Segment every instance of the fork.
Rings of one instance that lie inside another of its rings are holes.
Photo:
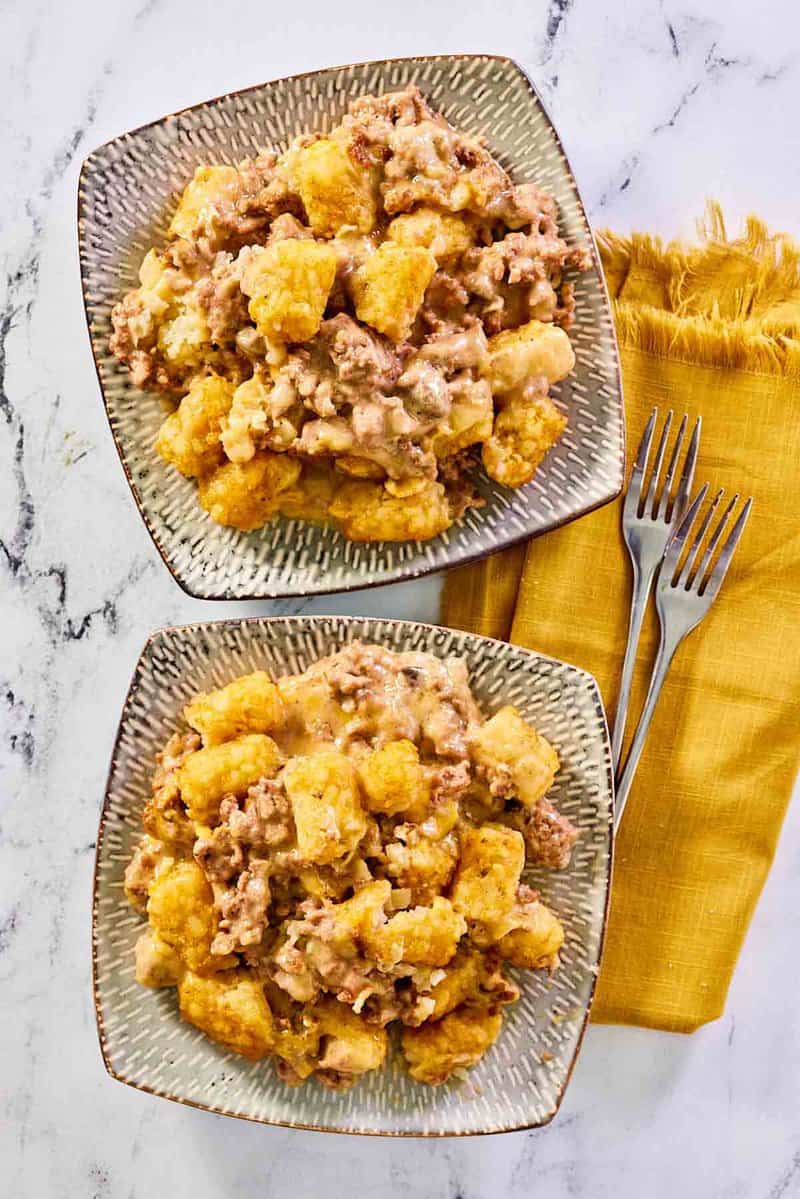
[[[691,542],[682,566],[678,569],[684,547],[708,492],[708,483],[698,493],[668,543],[656,586],[656,605],[661,629],[660,642],[643,711],[617,785],[614,822],[616,830],[620,823],[649,728],[663,684],[678,646],[706,615],[718,595],[752,508],[752,497],[746,501],[728,536],[715,559],[722,537],[740,498],[738,493],[733,496],[704,546],[706,535],[724,492],[720,489],[710,504]]]
[[[662,466],[673,417],[671,409],[667,414],[658,445],[647,487],[643,494],[643,483],[658,413],[655,408],[650,416],[638,449],[624,504],[622,519],[623,534],[633,566],[633,582],[627,646],[623,666],[611,742],[613,766],[616,774],[620,762],[636,654],[643,619],[655,574],[663,558],[670,536],[683,516],[692,486],[701,430],[701,417],[697,418],[678,485],[673,497],[672,488],[688,419],[686,415],[682,419],[664,480],[660,488]]]

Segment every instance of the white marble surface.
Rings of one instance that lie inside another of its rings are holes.
[[[4,1193],[17,1197],[286,1196],[412,1195],[421,1199],[630,1196],[777,1199],[800,1194],[800,1035],[795,984],[800,896],[800,836],[791,817],[744,950],[724,1018],[689,1039],[622,1028],[591,1028],[561,1115],[543,1132],[434,1143],[335,1137],[268,1129],[181,1108],[116,1085],[102,1072],[89,990],[89,910],[93,846],[108,753],[128,676],[146,634],[157,625],[246,612],[332,610],[434,618],[436,581],[305,604],[208,605],[185,598],[164,571],[135,512],[103,417],[80,306],[75,237],[75,191],[80,160],[94,145],[134,125],[220,92],[315,66],[408,53],[477,49],[513,54],[528,68],[544,94],[570,153],[593,220],[616,227],[690,232],[707,194],[721,198],[732,220],[755,208],[777,226],[798,230],[798,16],[796,0],[609,0],[405,1],[392,7],[362,0],[279,5],[263,0],[224,5],[185,0],[48,1],[10,0],[0,8],[3,304],[0,314],[0,631],[0,975],[4,1013],[0,1025],[0,1155]]]

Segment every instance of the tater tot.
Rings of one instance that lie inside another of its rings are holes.
[[[473,938],[479,937],[491,942],[493,935],[512,910],[525,858],[524,839],[519,832],[495,824],[485,824],[479,827],[467,829],[462,836],[460,858],[451,892],[451,898],[454,908],[479,927],[473,930]]]
[[[551,787],[559,767],[559,759],[555,748],[534,728],[523,719],[517,709],[506,705],[477,730],[471,744],[471,754],[475,762],[486,769],[490,780],[499,772],[507,772],[513,793],[528,808],[533,808]]]
[[[331,749],[293,758],[284,772],[286,791],[291,802],[297,834],[298,850],[304,861],[321,864],[329,863],[353,850],[367,830],[367,819],[361,803],[355,771],[349,759],[338,751]]]
[[[365,806],[371,811],[390,815],[400,812],[407,812],[409,819],[416,821],[424,820],[430,801],[430,785],[419,758],[419,753],[414,743],[406,739],[392,742],[367,754],[359,763],[358,772],[365,796]]]
[[[184,710],[184,717],[189,725],[201,734],[205,746],[214,745],[246,733],[265,733],[280,726],[283,719],[283,706],[278,689],[265,671],[258,671],[236,679],[220,689],[196,696]]]
[[[479,1009],[464,1008],[455,1010],[440,1020],[415,1028],[403,1029],[402,1046],[411,1077],[417,1081],[435,1085],[443,1083],[457,1070],[474,1066],[491,1046],[499,1034],[503,1016]]]
[[[262,778],[274,775],[281,763],[281,755],[275,742],[263,734],[251,733],[223,743],[198,750],[184,761],[178,776],[181,795],[191,818],[197,823],[213,827],[218,818],[220,800],[227,794],[242,794]]]
[[[240,968],[214,977],[202,977],[190,972],[183,977],[179,985],[180,1012],[183,1019],[199,1028],[212,1040],[250,1060],[259,1060],[273,1049],[275,1035],[271,1012],[262,988],[255,976]]]

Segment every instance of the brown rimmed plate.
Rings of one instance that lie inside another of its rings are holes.
[[[267,1123],[337,1132],[434,1136],[499,1132],[545,1125],[557,1112],[580,1047],[591,1003],[603,939],[611,872],[613,781],[605,716],[595,679],[579,669],[505,643],[429,625],[353,617],[296,617],[208,623],[161,630],[148,640],[135,668],[114,747],[97,841],[93,913],[93,972],[95,1005],[103,1059],[111,1076],[140,1090],[223,1114]],[[486,715],[513,702],[557,747],[562,765],[552,794],[557,805],[581,830],[570,867],[564,871],[530,870],[525,877],[557,911],[567,930],[561,968],[551,977],[541,972],[515,972],[523,997],[507,1013],[498,1042],[467,1078],[434,1089],[411,1081],[395,1053],[387,1065],[344,1093],[331,1092],[312,1081],[295,1090],[280,1083],[269,1060],[253,1064],[212,1044],[201,1032],[179,1020],[175,989],[150,990],[137,985],[134,975],[134,943],[145,926],[143,918],[128,906],[123,893],[123,872],[141,832],[141,811],[148,797],[156,752],[181,725],[180,710],[196,692],[218,686],[243,673],[262,668],[276,675],[303,670],[313,661],[358,638],[396,650],[416,650],[465,659],[475,695]]]
[[[84,162],[79,184],[78,222],[81,275],[90,338],[111,431],[135,501],[164,562],[181,587],[195,597],[213,599],[271,598],[349,590],[412,578],[476,559],[562,524],[613,499],[623,481],[623,414],[617,346],[602,270],[574,177],[557,135],[530,80],[514,61],[483,54],[390,60],[323,70],[274,81],[215,99],[117,137],[94,151]],[[153,446],[165,409],[157,396],[137,390],[108,349],[111,307],[137,281],[138,268],[148,248],[162,239],[178,196],[199,163],[236,161],[263,146],[281,151],[299,133],[332,127],[355,96],[399,88],[413,80],[455,126],[485,136],[493,153],[517,181],[534,180],[552,193],[559,204],[561,232],[570,243],[584,242],[592,248],[593,268],[576,278],[577,320],[571,334],[577,360],[575,372],[552,392],[569,419],[568,429],[529,485],[515,491],[504,488],[476,472],[477,489],[486,502],[437,538],[426,542],[357,544],[332,529],[282,518],[251,534],[217,526],[199,506],[194,482],[184,479],[157,456]]]

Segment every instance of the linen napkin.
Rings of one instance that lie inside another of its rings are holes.
[[[704,417],[695,483],[754,496],[753,512],[716,605],[678,651],[656,712],[619,834],[605,951],[592,1014],[593,1020],[688,1032],[721,1015],[738,953],[770,865],[800,759],[800,246],[751,217],[741,238],[728,238],[719,206],[710,204],[697,245],[667,244],[649,235],[601,236],[600,247],[614,310],[622,361],[629,459],[653,407]],[[446,577],[442,623],[513,641],[581,666],[597,677],[610,715],[614,709],[627,632],[631,572],[620,533],[620,499],[570,525]],[[629,714],[628,741],[642,706],[659,633],[652,604],[640,646]]]

